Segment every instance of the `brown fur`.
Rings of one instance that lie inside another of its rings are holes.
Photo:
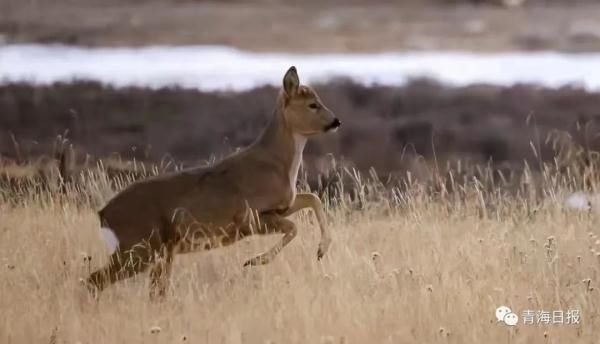
[[[322,237],[318,252],[318,259],[324,255],[330,243],[321,201],[313,194],[296,194],[295,185],[299,163],[306,138],[338,127],[339,123],[330,110],[325,107],[312,89],[300,85],[295,67],[291,67],[284,77],[284,87],[279,95],[273,118],[262,134],[252,145],[212,166],[195,168],[152,178],[135,183],[114,197],[99,213],[101,224],[114,232],[119,242],[118,250],[113,254],[109,265],[91,274],[87,281],[91,290],[98,291],[119,280],[151,268],[152,296],[164,294],[174,254],[212,248],[230,244],[248,235],[280,233],[285,235],[275,247],[248,261],[245,265],[266,264],[276,256],[278,252],[294,238],[297,230],[295,224],[285,217],[301,209],[308,207],[312,208],[318,219]]]

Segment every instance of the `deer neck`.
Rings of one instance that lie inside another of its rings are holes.
[[[302,160],[303,152],[307,139],[305,136],[293,132],[287,124],[281,111],[277,111],[274,115],[262,134],[259,138],[256,144],[262,150],[266,153],[266,155],[282,166],[288,172],[288,176],[291,188],[295,190],[299,170]]]

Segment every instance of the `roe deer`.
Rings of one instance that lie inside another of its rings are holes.
[[[114,282],[151,268],[151,297],[164,296],[174,254],[209,249],[230,244],[252,234],[283,234],[282,239],[271,249],[247,261],[243,266],[267,264],[297,235],[296,225],[285,217],[305,208],[311,208],[315,213],[320,229],[321,237],[317,254],[318,260],[326,253],[331,241],[322,204],[318,197],[311,193],[296,193],[296,183],[304,147],[308,137],[337,129],[342,124],[323,103],[313,89],[300,84],[296,68],[291,66],[283,78],[283,89],[279,92],[273,117],[263,132],[253,144],[213,165],[200,167],[155,177],[134,183],[118,194],[100,211],[101,233],[112,253],[108,266],[91,273],[86,282],[91,292],[98,292]]]

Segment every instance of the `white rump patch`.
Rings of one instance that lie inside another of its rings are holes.
[[[101,227],[100,229],[100,233],[102,238],[105,242],[111,254],[115,252],[117,250],[119,243],[119,241],[115,234],[113,230],[107,227]]]

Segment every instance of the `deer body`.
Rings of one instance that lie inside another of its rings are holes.
[[[283,238],[275,247],[248,261],[245,265],[267,264],[297,234],[295,225],[284,217],[308,206],[315,211],[322,236],[318,252],[320,259],[331,243],[321,203],[314,194],[296,194],[296,182],[307,137],[339,127],[340,123],[327,108],[322,105],[317,95],[308,87],[300,86],[294,66],[284,76],[284,87],[278,98],[274,115],[260,137],[250,146],[212,166],[195,168],[151,178],[133,184],[114,197],[99,213],[103,234],[113,251],[110,265],[91,274],[87,281],[91,289],[100,290],[119,279],[127,277],[151,267],[152,291],[163,296],[174,253],[192,252],[231,244],[249,235],[283,233]]]

